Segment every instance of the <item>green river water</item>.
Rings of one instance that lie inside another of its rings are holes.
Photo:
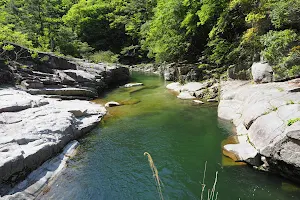
[[[300,199],[300,189],[286,180],[280,177],[259,172],[246,165],[238,165],[222,155],[222,142],[232,134],[232,127],[230,123],[217,120],[217,104],[198,106],[189,101],[178,100],[175,95],[165,88],[166,83],[157,76],[133,73],[133,81],[143,82],[145,86],[132,88],[120,88],[114,90],[95,102],[102,103],[109,101],[117,101],[126,105],[107,109],[109,113],[97,128],[80,140],[81,145],[76,156],[70,160],[67,168],[41,198],[46,199],[79,200],[152,200],[159,199],[152,173],[147,158],[143,156],[144,152],[149,152],[152,156],[163,184],[163,194],[165,200],[177,200],[200,199],[204,166],[207,160],[207,167],[205,184],[207,189],[212,187],[216,171],[218,171],[218,180],[216,189],[218,193],[218,199],[225,200],[295,200]]]

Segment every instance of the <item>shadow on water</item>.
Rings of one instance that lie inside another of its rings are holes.
[[[129,200],[136,199],[149,200],[158,199],[155,183],[144,152],[149,152],[153,158],[161,179],[164,185],[163,192],[165,199],[181,199],[185,200],[200,199],[204,166],[207,160],[206,184],[208,188],[212,187],[216,171],[220,172],[216,189],[219,193],[219,199],[224,200],[261,200],[295,200],[300,199],[300,193],[298,187],[279,177],[256,171],[249,166],[239,165],[222,155],[222,144],[234,142],[234,138],[228,139],[234,130],[232,124],[217,119],[217,104],[206,104],[202,106],[196,106],[190,101],[178,100],[174,94],[165,89],[165,82],[158,77],[134,73],[134,82],[143,82],[145,86],[134,88],[119,88],[94,101],[101,104],[111,101],[123,102],[122,106],[109,108],[108,114],[97,128],[88,135],[80,140],[81,145],[78,154],[69,163],[68,167],[43,197],[43,199],[88,200],[96,199],[113,200]]]

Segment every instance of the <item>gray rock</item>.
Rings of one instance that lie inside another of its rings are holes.
[[[21,85],[27,89],[39,89],[44,87],[44,84],[42,82],[35,80],[25,80],[21,82]]]
[[[252,75],[253,79],[256,83],[265,83],[272,82],[273,80],[273,70],[271,66],[267,63],[259,62],[257,63],[253,63],[252,67],[251,68]]]
[[[41,95],[41,94],[46,95],[50,95],[69,96],[78,96],[89,97],[94,98],[98,96],[96,92],[92,89],[78,88],[46,88],[42,89],[31,89],[27,90],[28,93],[36,95],[38,94]]]
[[[164,72],[164,79],[167,81],[175,81],[176,79],[176,72],[175,68],[167,68]]]
[[[37,58],[32,58],[31,55],[30,50],[15,44],[11,44],[15,47],[15,51],[22,52],[20,56],[27,59],[19,59],[13,62],[8,62],[8,64],[0,62],[0,84],[10,83],[12,84],[23,81],[22,86],[32,93],[36,92],[42,94],[60,95],[60,93],[68,93],[63,96],[78,96],[77,94],[80,93],[79,96],[85,95],[88,97],[95,97],[106,89],[106,88],[125,84],[129,79],[129,71],[127,68],[117,65],[110,66],[102,63],[94,64],[96,63],[89,63],[83,60],[57,56],[51,53],[37,52]],[[15,55],[13,51],[11,52],[1,52],[11,60],[15,60]],[[80,91],[74,92],[74,88],[83,89]],[[30,89],[39,89],[40,91],[33,91]],[[1,78],[2,76],[6,76],[6,78]],[[62,88],[71,88],[69,89],[60,89]],[[69,94],[71,93],[77,93],[75,94]]]

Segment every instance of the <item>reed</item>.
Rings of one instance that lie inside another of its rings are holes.
[[[145,152],[144,155],[148,157],[148,161],[151,169],[152,171],[153,176],[155,180],[156,184],[157,191],[159,195],[160,200],[164,200],[163,194],[162,191],[162,187],[163,185],[159,177],[158,171],[151,156],[148,152]]]
[[[218,196],[218,192],[216,192],[216,187],[218,179],[218,170],[215,174],[215,179],[214,183],[212,187],[212,189],[208,189],[207,194],[207,200],[217,200]],[[204,196],[205,187],[206,187],[205,181],[207,165],[207,161],[205,162],[204,173],[202,183],[202,188],[201,193],[200,200],[203,200]]]
[[[164,200],[163,194],[162,191],[162,187],[163,185],[158,173],[158,171],[151,156],[147,151],[146,153],[145,151],[144,156],[147,156],[150,167],[152,171],[153,176],[155,180],[156,184],[157,191],[159,195],[160,200]],[[211,189],[208,189],[207,194],[207,200],[217,200],[218,198],[218,192],[216,192],[216,188],[218,179],[218,170],[215,174],[215,178],[214,183]],[[204,173],[202,183],[202,187],[200,199],[201,200],[205,199],[204,194],[206,186],[205,182],[207,166],[207,161],[205,162]]]

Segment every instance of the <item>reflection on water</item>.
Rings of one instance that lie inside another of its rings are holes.
[[[55,182],[48,192],[41,199],[90,200],[94,199],[115,200],[129,200],[134,199],[149,200],[158,199],[154,180],[146,157],[143,156],[144,152],[149,152],[153,158],[161,179],[164,184],[163,191],[165,199],[200,199],[201,185],[205,161],[207,161],[206,184],[208,188],[212,187],[216,171],[220,172],[217,187],[219,199],[224,200],[257,200],[279,200],[300,199],[300,192],[297,187],[292,185],[287,181],[279,177],[266,174],[254,170],[250,167],[237,165],[231,160],[222,156],[222,142],[230,143],[234,142],[227,139],[232,131],[232,124],[218,120],[216,104],[199,106],[192,104],[192,102],[179,100],[170,92],[165,89],[165,83],[159,77],[134,74],[134,81],[143,82],[144,86],[132,88],[121,88],[114,90],[95,102],[104,104],[109,101],[116,101],[124,104],[119,107],[109,108],[109,112],[98,128],[80,141],[81,144],[78,155],[69,162],[69,166]]]

